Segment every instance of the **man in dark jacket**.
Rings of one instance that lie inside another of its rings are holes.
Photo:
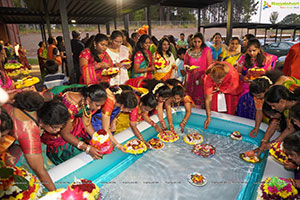
[[[84,44],[80,41],[80,32],[79,32],[75,30],[73,32],[72,30],[72,35],[73,39],[71,40],[71,44],[73,56],[74,67],[76,75],[76,82],[79,83],[80,77],[81,75],[79,61],[79,56],[81,52],[84,48]]]

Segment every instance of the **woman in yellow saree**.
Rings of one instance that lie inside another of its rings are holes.
[[[164,81],[171,78],[175,78],[173,74],[174,74],[173,71],[176,70],[177,67],[176,66],[174,57],[170,49],[170,41],[167,39],[169,38],[162,38],[159,42],[157,50],[153,55],[154,65],[156,69],[156,70],[154,73],[154,78],[157,80],[162,80]]]
[[[229,48],[223,51],[222,52],[219,56],[218,60],[221,61],[225,61],[232,65],[233,67],[236,64],[239,59],[241,55],[240,49],[239,46],[239,39],[236,37],[232,37],[229,44]]]

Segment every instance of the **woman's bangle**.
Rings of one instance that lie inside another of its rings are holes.
[[[116,146],[118,148],[120,148],[118,147],[122,145],[120,144],[119,142]]]
[[[85,151],[87,153],[89,153],[91,147],[92,146],[88,145]]]
[[[165,124],[165,121],[163,120],[160,121],[161,124]]]
[[[153,127],[156,125],[154,121],[151,120],[149,124]]]
[[[82,150],[82,146],[84,143],[85,142],[81,141],[77,144],[77,148],[81,150]]]
[[[182,121],[183,124],[186,124],[187,122],[184,118]]]
[[[263,139],[262,138],[261,143],[268,142],[266,139]]]

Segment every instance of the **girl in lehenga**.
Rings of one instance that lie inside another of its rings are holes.
[[[264,95],[265,93],[271,86],[276,85],[282,85],[284,86],[292,92],[297,88],[300,86],[300,80],[297,79],[293,77],[285,76],[284,76],[282,72],[278,70],[274,70],[270,71],[267,71],[265,75],[258,78],[251,82],[249,89],[250,89],[250,94],[253,96],[256,110],[255,125],[255,127],[250,131],[249,135],[252,137],[256,137],[257,134],[259,130],[260,125],[263,119],[262,106],[264,102]]]
[[[131,77],[136,78],[142,76],[142,77],[151,79],[152,77],[152,72],[156,70],[152,64],[152,59],[150,51],[148,50],[151,43],[150,42],[150,36],[145,34],[139,38],[139,39],[136,45],[136,50],[134,54],[133,55],[133,59],[134,63],[133,64]]]
[[[157,50],[154,54],[153,57],[154,65],[156,69],[156,70],[154,73],[154,78],[157,80],[162,80],[164,81],[171,78],[176,78],[172,76],[174,75],[173,71],[176,71],[177,69],[175,62],[174,56],[170,50],[170,40],[169,42],[168,38],[162,38],[159,42]]]
[[[129,86],[122,85],[120,86],[113,86],[108,89],[107,93],[110,99],[110,101],[108,101],[104,104],[103,108],[93,115],[92,119],[92,123],[95,130],[102,129],[103,129],[111,135],[112,134],[110,133],[115,131],[115,124],[116,120],[120,113],[129,113],[136,108],[138,103],[135,95],[132,90]],[[119,148],[124,152],[126,152],[126,151],[123,146],[116,141],[112,135],[112,142]]]
[[[86,144],[84,141],[93,136],[94,132],[95,132],[91,124],[91,118],[93,113],[100,109],[107,99],[107,95],[104,88],[99,85],[92,85],[88,87],[72,88],[74,89],[65,90],[62,96],[62,101],[67,107],[71,116],[66,125],[59,133],[60,134],[54,137],[48,134],[44,134],[41,141],[47,145],[47,155],[53,163],[57,165],[67,160],[84,151],[89,154],[95,159],[101,159],[103,154],[111,153],[113,149],[111,142],[106,143],[110,147],[105,149],[107,150],[104,152]]]
[[[222,61],[226,61],[227,62],[233,66],[235,66],[235,65],[239,59],[242,54],[241,53],[239,47],[239,42],[240,42],[238,38],[236,37],[232,37],[229,44],[229,48],[222,51],[220,55],[218,60]]]
[[[182,104],[185,108],[186,113],[183,119],[179,125],[181,128],[182,133],[186,124],[191,114],[191,111],[192,107],[196,107],[191,97],[185,93],[184,87],[182,86],[181,82],[176,79],[169,79],[165,81],[165,84],[167,84],[171,90],[172,96],[165,102],[164,106],[166,109],[167,118],[169,125],[169,129],[174,131],[174,127],[172,119],[172,112],[171,107]]]
[[[167,129],[165,122],[163,119],[163,106],[166,101],[171,97],[171,91],[169,87],[165,84],[154,79],[146,79],[141,77],[139,78],[130,79],[125,83],[128,85],[138,88],[145,88],[151,93],[154,95],[158,103],[156,107],[157,114],[160,121],[161,127],[162,128],[158,127],[155,128],[157,132],[160,132]]]
[[[193,47],[190,49],[188,49],[185,55],[184,60],[184,64],[186,65],[193,66],[197,66],[198,68],[190,70],[189,69],[187,70],[186,83],[186,91],[189,96],[191,96],[196,105],[200,105],[203,109],[204,107],[204,92],[202,79],[206,69],[211,65],[212,61],[212,57],[211,50],[204,42],[204,38],[202,34],[200,33],[195,33],[192,39],[193,43]]]
[[[119,120],[112,123],[116,123],[116,128],[120,130],[125,129],[131,127],[132,130],[136,137],[148,145],[146,141],[144,139],[137,127],[137,125],[140,121],[144,120],[156,129],[160,128],[159,127],[158,125],[151,120],[149,116],[149,112],[156,108],[157,104],[157,102],[153,94],[151,93],[145,93],[141,95],[141,97],[138,95],[142,94],[138,91],[143,91],[137,88],[126,86],[118,86],[124,88],[121,90],[127,89],[127,93],[130,94],[128,91],[135,92],[136,98],[138,102],[137,101],[137,106],[133,109],[127,109],[127,111],[128,115],[125,115],[121,117],[121,114],[119,117],[121,118],[115,118]],[[119,94],[118,98],[122,98]]]
[[[108,38],[106,35],[102,34],[97,34],[90,48],[87,48],[83,50],[80,54],[79,59],[82,75],[81,81],[80,82],[87,85],[100,83],[101,81],[105,81],[109,82],[110,80],[110,76],[103,76],[101,72],[105,69],[111,68],[113,67],[113,63],[110,57],[106,51],[106,50],[108,46]]]
[[[237,109],[237,115],[243,117],[254,119],[255,117],[255,108],[253,98],[249,92],[249,86],[251,81],[266,73],[266,71],[274,69],[276,63],[277,57],[273,55],[266,53],[262,51],[260,43],[257,39],[250,39],[247,44],[247,49],[245,54],[241,56],[237,64],[237,68],[241,78],[243,82],[243,92],[240,97]]]

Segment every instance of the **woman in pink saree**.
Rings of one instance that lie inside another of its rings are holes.
[[[84,49],[80,54],[79,59],[82,75],[81,81],[80,82],[87,85],[93,84],[97,84],[104,81],[109,82],[110,82],[110,76],[105,76],[101,75],[103,69],[111,68],[113,67],[113,63],[110,57],[106,51],[106,50],[108,46],[108,38],[106,35],[102,34],[97,34],[91,46],[91,48]]]
[[[243,83],[243,91],[239,100],[237,111],[237,115],[243,117],[249,118],[251,119],[255,119],[256,112],[253,98],[249,92],[249,86],[252,80],[254,80],[262,75],[266,74],[266,71],[274,69],[277,60],[277,56],[271,55],[266,53],[262,51],[260,43],[257,39],[250,39],[247,44],[246,53],[240,57],[237,65],[237,69],[240,74],[240,78]]]
[[[191,96],[196,105],[200,105],[203,109],[204,107],[204,94],[203,83],[202,79],[206,69],[212,64],[212,56],[211,49],[204,44],[204,39],[202,34],[200,33],[195,33],[192,39],[193,41],[193,47],[186,52],[184,59],[184,64],[190,66],[188,67],[187,68],[186,91],[189,96]]]

